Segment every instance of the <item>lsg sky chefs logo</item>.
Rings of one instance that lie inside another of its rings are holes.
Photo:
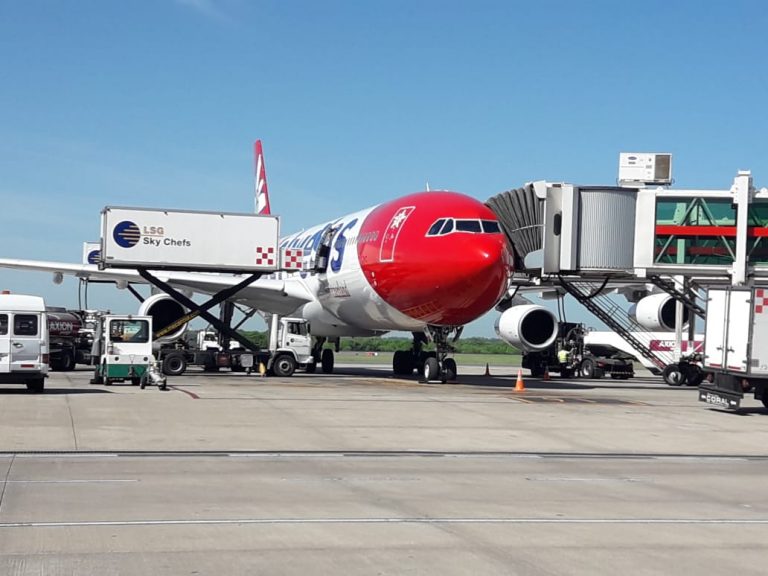
[[[190,247],[192,243],[187,239],[179,239],[165,236],[165,229],[161,226],[144,226],[141,228],[132,221],[122,221],[116,225],[113,231],[113,238],[118,245],[124,248],[130,248],[135,246],[140,243],[149,246],[167,246]]]

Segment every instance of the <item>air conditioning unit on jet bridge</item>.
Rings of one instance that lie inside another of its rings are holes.
[[[663,186],[672,184],[672,155],[664,153],[620,153],[619,172],[618,180],[621,186],[632,186],[641,187],[645,185],[656,185]]]

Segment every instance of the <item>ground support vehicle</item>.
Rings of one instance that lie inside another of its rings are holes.
[[[614,379],[627,379],[634,376],[634,369],[631,360],[619,353],[611,356],[594,354],[584,343],[584,336],[586,332],[583,324],[564,322],[559,325],[558,336],[553,345],[541,351],[523,353],[522,366],[530,370],[532,376],[541,377],[548,373],[556,373],[565,378],[577,377],[592,378],[601,378],[607,375]]]
[[[51,370],[62,371],[69,371],[74,369],[77,364],[93,365],[92,350],[95,330],[99,312],[92,310],[66,310],[62,308],[52,308],[48,307],[47,322],[49,338],[49,357]]]
[[[3,293],[0,296],[0,384],[25,384],[30,392],[43,392],[49,367],[47,315],[44,299],[38,296]]]
[[[152,348],[152,316],[116,315],[107,314],[100,317],[94,340],[94,356],[100,358],[94,369],[94,375],[90,383],[109,385],[116,382],[130,381],[134,385],[140,385],[148,376],[148,371],[155,361]]]
[[[707,377],[699,387],[699,400],[723,408],[738,410],[744,394],[750,392],[768,408],[768,288],[712,288],[707,291],[707,309],[705,331],[703,369]]]
[[[703,353],[694,352],[693,353],[681,356],[680,360],[676,363],[665,366],[661,374],[665,382],[671,386],[680,386],[684,385],[691,386],[699,386],[705,378],[706,374],[702,367]]]
[[[267,374],[285,377],[292,376],[296,369],[300,367],[312,373],[316,365],[316,360],[312,353],[311,338],[308,333],[308,324],[306,320],[295,318],[280,318],[276,342],[270,349],[254,351],[240,348],[226,350],[223,346],[211,347],[209,337],[197,338],[206,347],[191,346],[179,341],[158,350],[158,358],[162,364],[162,370],[165,375],[176,376],[183,374],[189,366],[201,366],[206,371],[217,371],[221,368],[227,368],[233,371],[260,372],[260,365]]]

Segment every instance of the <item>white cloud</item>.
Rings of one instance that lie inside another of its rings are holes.
[[[177,4],[190,8],[207,17],[214,18],[220,20],[230,20],[221,7],[217,1],[218,0],[176,0]]]

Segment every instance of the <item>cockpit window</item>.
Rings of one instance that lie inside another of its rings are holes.
[[[478,233],[482,232],[480,221],[476,220],[456,220],[456,230],[460,232],[467,232]]]
[[[429,236],[441,236],[456,232],[457,233],[480,233],[493,234],[500,233],[500,227],[498,222],[491,220],[469,219],[441,218],[432,224],[426,235]]]
[[[482,222],[483,232],[488,233],[500,233],[500,227],[498,222],[490,220],[483,220]]]
[[[445,221],[445,219],[439,219],[432,225],[427,233],[427,236],[434,236],[438,234]]]

